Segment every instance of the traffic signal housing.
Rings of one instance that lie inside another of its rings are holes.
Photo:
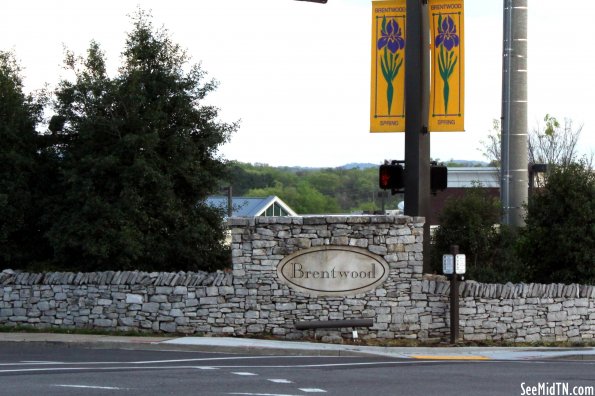
[[[442,165],[438,165],[432,164],[430,167],[430,189],[433,194],[440,190],[444,190],[447,188],[448,180],[448,174],[447,167]]]
[[[400,164],[386,164],[380,165],[379,172],[379,188],[383,190],[391,190],[392,194],[396,194],[404,189],[404,167]]]
[[[401,193],[405,193],[405,170],[402,164],[404,161],[393,161],[391,163],[387,161],[379,167],[379,188],[383,190],[391,190],[392,194]],[[438,165],[433,160],[430,166],[430,190],[432,194],[434,194],[447,188],[448,180],[448,171],[446,166],[442,165]]]

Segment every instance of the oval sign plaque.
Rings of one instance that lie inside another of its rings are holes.
[[[312,295],[342,296],[358,294],[376,288],[385,281],[389,274],[389,265],[383,258],[364,249],[352,247],[325,246],[301,250],[285,257],[277,267],[277,273],[281,282],[296,290]]]

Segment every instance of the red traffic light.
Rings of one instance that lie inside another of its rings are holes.
[[[402,190],[404,187],[404,170],[402,165],[398,164],[386,164],[380,166],[379,171],[379,188],[385,190],[392,190],[394,194],[398,190]]]
[[[381,165],[379,171],[379,188],[385,190],[389,189],[390,187],[390,165]]]

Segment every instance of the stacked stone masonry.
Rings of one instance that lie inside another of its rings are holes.
[[[425,341],[449,338],[449,283],[440,278],[422,275],[422,252],[423,218],[383,216],[326,216],[321,217],[278,217],[234,218],[229,220],[232,239],[232,269],[213,273],[148,273],[136,271],[85,273],[56,273],[34,274],[5,270],[0,273],[0,325],[75,328],[96,328],[125,331],[132,330],[211,335],[250,335],[269,334],[286,339],[298,339],[312,336],[312,331],[295,330],[296,321],[374,318],[374,327],[360,330],[360,337],[385,339],[408,338]],[[464,340],[506,340],[516,342],[549,341],[593,341],[595,337],[595,286],[551,284],[484,284],[468,281],[460,283],[460,333]],[[312,296],[292,289],[277,279],[276,267],[284,257],[300,250],[320,246],[357,247],[384,258],[390,267],[388,279],[376,289],[350,296]],[[330,329],[316,333],[328,341],[350,336],[350,329]]]

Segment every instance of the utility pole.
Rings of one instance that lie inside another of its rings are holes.
[[[428,120],[429,82],[429,27],[427,5],[427,0],[407,0],[405,63],[405,167],[406,171],[405,180],[405,215],[412,216],[424,216],[426,220],[424,227],[423,243],[424,271],[429,272],[430,268],[429,255],[430,230],[429,217],[430,181],[430,136],[427,125]]]
[[[527,97],[527,26],[528,0],[503,0],[504,4],[502,96],[501,141],[501,183],[502,223],[516,227],[524,225],[523,206],[528,201],[528,168],[527,135],[528,130],[527,113],[528,102]]]

